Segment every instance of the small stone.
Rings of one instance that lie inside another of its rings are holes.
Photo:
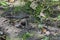
[[[2,30],[1,32],[0,30],[0,34],[3,34]]]
[[[47,30],[46,35],[50,35],[50,32],[48,31]]]
[[[21,24],[15,24],[16,28],[17,27]]]
[[[35,10],[38,5],[35,1],[31,3],[30,7]]]
[[[44,17],[45,19],[45,17],[44,13],[40,13],[40,16]]]

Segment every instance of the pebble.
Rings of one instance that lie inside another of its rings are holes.
[[[0,30],[0,34],[3,34],[2,30],[1,32]]]
[[[48,31],[47,30],[46,35],[50,35],[50,32]]]

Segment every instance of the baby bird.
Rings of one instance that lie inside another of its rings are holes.
[[[8,0],[8,2],[12,3],[16,0]]]
[[[44,27],[42,29],[42,33],[48,35],[50,35],[50,32],[48,28]]]

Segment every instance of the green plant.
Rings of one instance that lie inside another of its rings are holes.
[[[23,34],[22,38],[24,39],[22,40],[25,40],[33,35],[31,34],[27,32],[28,33]]]
[[[25,6],[22,7],[22,11],[26,12],[27,13],[32,14],[33,13],[33,9],[31,8],[30,7],[31,2],[28,1],[25,5]]]

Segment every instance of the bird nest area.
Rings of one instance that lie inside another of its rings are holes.
[[[60,40],[60,0],[0,0],[0,40]]]

